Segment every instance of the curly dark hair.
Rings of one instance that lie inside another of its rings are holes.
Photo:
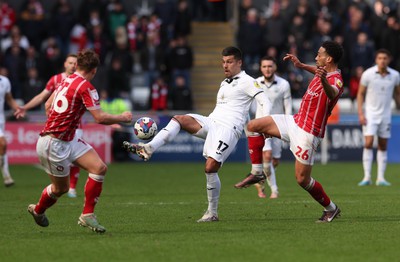
[[[338,63],[342,57],[344,52],[343,47],[338,43],[334,41],[324,41],[321,46],[325,49],[328,55],[332,57],[335,64],[339,64]]]
[[[77,60],[77,67],[82,70],[86,72],[90,72],[93,69],[98,67],[100,63],[99,57],[98,56],[93,50],[89,49],[84,49],[78,53]]]

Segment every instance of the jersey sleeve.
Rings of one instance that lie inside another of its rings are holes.
[[[361,75],[360,84],[366,87],[368,86],[369,80],[368,73],[365,73],[368,71],[363,71],[365,72]]]
[[[263,90],[259,83],[255,80],[254,79],[250,80],[247,80],[246,84],[247,86],[247,88],[245,88],[247,94],[251,97],[255,97],[258,93],[263,92]]]
[[[4,81],[5,93],[11,93],[11,84],[8,78],[6,77],[2,77],[2,81]]]
[[[100,101],[98,93],[96,89],[88,82],[87,81],[85,88],[81,89],[82,91],[81,95],[82,97],[83,102],[85,106],[88,110],[95,110],[100,108]]]
[[[338,74],[336,74],[329,78],[328,77],[328,81],[330,85],[338,90],[338,95],[340,96],[343,92],[343,81],[340,75]]]
[[[292,113],[292,99],[290,86],[289,82],[285,81],[284,87],[284,91],[283,100],[285,114],[291,115]]]
[[[55,76],[52,76],[48,81],[46,84],[45,88],[48,92],[52,93],[54,92],[56,88],[55,83]]]

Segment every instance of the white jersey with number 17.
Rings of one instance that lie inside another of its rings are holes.
[[[231,79],[225,79],[221,84],[217,96],[216,106],[212,113],[208,116],[216,122],[229,128],[232,128],[239,137],[242,134],[244,126],[248,119],[250,105],[256,95],[261,95],[265,96],[262,89],[255,79],[250,76],[243,71],[238,74]]]

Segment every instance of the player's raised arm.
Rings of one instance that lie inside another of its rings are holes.
[[[316,66],[308,65],[303,63],[294,55],[290,54],[286,54],[284,58],[282,59],[285,61],[290,60],[293,64],[294,66],[298,68],[303,69],[313,74],[315,74],[316,68]]]

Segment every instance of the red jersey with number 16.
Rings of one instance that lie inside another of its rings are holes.
[[[314,135],[315,136],[323,138],[324,136],[327,120],[343,91],[343,80],[339,70],[328,73],[326,77],[330,85],[338,89],[339,91],[337,96],[332,100],[329,99],[325,93],[320,79],[318,76],[314,76],[308,87],[306,92],[303,97],[298,113],[294,115],[294,119],[297,125],[305,131]]]
[[[78,127],[82,117],[86,110],[94,110],[100,108],[99,97],[97,91],[90,82],[83,78],[84,77],[76,72],[65,79],[56,90],[54,97],[44,129],[41,131],[40,135],[52,134],[55,137],[64,141],[71,141],[74,137],[75,131]]]

